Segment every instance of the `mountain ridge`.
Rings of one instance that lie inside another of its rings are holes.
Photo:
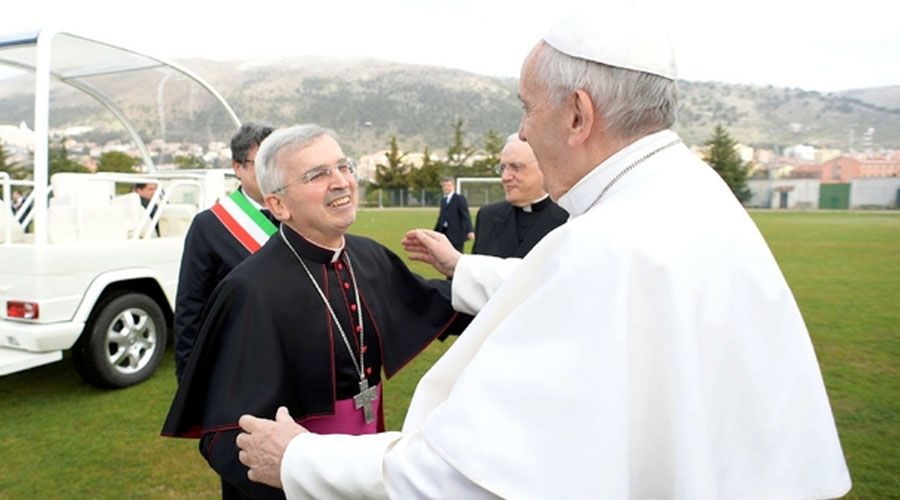
[[[479,148],[488,129],[504,136],[515,131],[521,115],[516,78],[484,76],[462,70],[378,60],[305,56],[286,59],[221,61],[206,59],[189,59],[178,61],[210,82],[226,98],[241,120],[267,122],[279,126],[312,121],[337,130],[349,153],[357,155],[385,149],[392,135],[396,135],[403,151],[421,151],[426,145],[434,152],[445,150],[452,140],[453,125],[459,117],[465,120],[466,141]],[[675,128],[688,144],[703,144],[717,124],[725,127],[736,141],[756,147],[780,148],[801,143],[820,147],[849,149],[851,139],[868,133],[866,145],[874,149],[887,148],[900,149],[900,85],[826,93],[793,88],[679,80],[679,118]],[[15,123],[32,118],[6,104],[16,101],[9,93],[0,95],[0,122]]]

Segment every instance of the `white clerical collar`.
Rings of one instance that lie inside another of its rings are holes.
[[[525,206],[517,207],[527,213],[531,213],[533,210],[533,206],[538,204],[545,200],[548,196],[550,195],[546,193],[539,198],[534,200],[528,204],[524,205]]]
[[[581,179],[558,200],[557,204],[570,214],[570,219],[580,216],[588,210],[596,200],[601,191],[624,169],[629,165],[648,153],[679,138],[672,130],[664,130],[643,137],[623,148],[605,160]]]

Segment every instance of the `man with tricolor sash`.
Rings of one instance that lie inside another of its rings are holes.
[[[272,131],[272,127],[246,122],[231,138],[232,165],[235,175],[240,181],[240,188],[218,202],[209,209],[196,215],[186,236],[179,277],[174,318],[174,326],[176,341],[176,375],[180,381],[200,328],[202,313],[208,299],[219,282],[238,264],[261,247],[276,230],[276,221],[262,206],[262,199],[256,179],[255,160],[259,145]]]

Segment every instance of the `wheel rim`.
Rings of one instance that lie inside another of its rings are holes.
[[[138,308],[130,308],[121,312],[111,323],[107,331],[106,338],[107,358],[110,365],[117,372],[127,375],[135,374],[145,368],[152,358],[157,348],[157,326],[150,316],[145,310]]]

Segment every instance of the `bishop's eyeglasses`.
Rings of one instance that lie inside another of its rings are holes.
[[[325,183],[331,180],[334,174],[337,173],[347,178],[352,177],[356,171],[356,163],[353,159],[345,158],[330,166],[321,166],[313,168],[301,175],[295,181],[288,183],[273,191],[273,193],[281,193],[289,187],[299,183],[307,184],[314,183],[318,184]]]

